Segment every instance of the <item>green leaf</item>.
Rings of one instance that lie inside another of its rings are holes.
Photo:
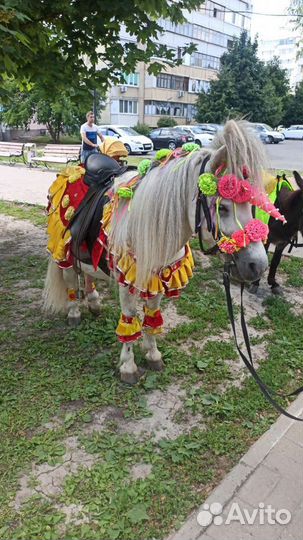
[[[146,506],[142,503],[135,505],[131,510],[130,509],[127,513],[127,517],[128,517],[132,524],[136,524],[149,519],[149,517],[146,511]]]

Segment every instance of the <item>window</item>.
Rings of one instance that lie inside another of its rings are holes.
[[[189,79],[187,77],[183,77],[172,75],[162,73],[157,76],[157,80],[156,85],[159,88],[173,89],[176,90],[188,91],[188,83]]]
[[[190,106],[186,104],[182,103],[172,102],[150,101],[145,101],[145,114],[153,116],[153,115],[166,116],[187,117]]]
[[[123,75],[125,82],[126,85],[131,86],[139,86],[139,73],[134,73],[128,74],[124,73]]]
[[[195,39],[203,41],[224,47],[226,47],[226,35],[221,32],[213,30],[197,24],[187,23],[174,25],[171,21],[161,20],[159,24],[164,30],[189,37]],[[225,14],[218,11],[217,18],[220,18],[219,13],[223,15]]]
[[[189,85],[189,90],[190,92],[199,93],[203,90],[206,92],[208,92],[210,88],[210,81],[206,80],[190,80]]]
[[[127,100],[119,100],[119,112],[123,114],[137,114],[138,110],[138,105],[137,101]]]
[[[205,54],[197,52],[194,52],[191,56],[191,60],[190,62],[192,66],[201,67],[205,69],[208,69],[219,70],[220,64],[220,58]]]

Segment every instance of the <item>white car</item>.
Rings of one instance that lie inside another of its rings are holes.
[[[178,125],[180,126],[176,126],[172,129],[180,130],[187,134],[189,134],[193,136],[194,140],[194,142],[200,146],[205,147],[210,146],[210,145],[216,135],[209,133],[207,133],[202,129],[198,126],[184,125]]]
[[[298,139],[303,140],[303,125],[293,125],[288,128],[282,131],[285,137],[285,139]]]
[[[277,144],[285,140],[284,134],[273,129],[273,128],[266,124],[260,123],[251,123],[250,125],[253,130],[256,131],[261,140],[266,143],[273,144],[271,143]]]
[[[106,137],[107,136],[115,137],[119,138],[126,148],[129,154],[134,153],[139,153],[146,154],[153,150],[153,144],[150,138],[139,134],[132,128],[127,126],[109,125],[102,125],[100,126],[102,134]]]

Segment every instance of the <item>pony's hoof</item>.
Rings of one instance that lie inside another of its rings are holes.
[[[255,284],[251,284],[249,288],[248,287],[248,292],[251,294],[257,294],[259,286]]]
[[[88,308],[90,312],[93,315],[97,317],[98,316],[100,316],[101,312],[101,306],[96,304],[88,304]]]
[[[163,361],[161,360],[163,359],[156,360],[154,361],[148,358],[147,359],[147,366],[150,370],[155,371],[159,371],[157,372],[163,371],[164,367],[165,366]]]
[[[120,372],[120,376],[121,382],[126,383],[124,384],[134,385],[138,383],[142,375],[139,370],[138,368],[135,372]]]
[[[281,287],[282,286],[277,285],[273,287],[272,286],[271,292],[272,290],[272,294],[279,296],[283,296],[283,291]]]
[[[68,324],[69,326],[74,328],[80,325],[81,321],[81,317],[68,317]]]

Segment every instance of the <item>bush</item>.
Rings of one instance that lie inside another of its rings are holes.
[[[142,135],[149,136],[151,129],[147,124],[143,123],[137,123],[133,128],[135,131]]]
[[[177,125],[177,122],[172,118],[168,116],[162,116],[164,117],[160,117],[157,123],[157,125],[159,128],[166,127],[173,127]]]

